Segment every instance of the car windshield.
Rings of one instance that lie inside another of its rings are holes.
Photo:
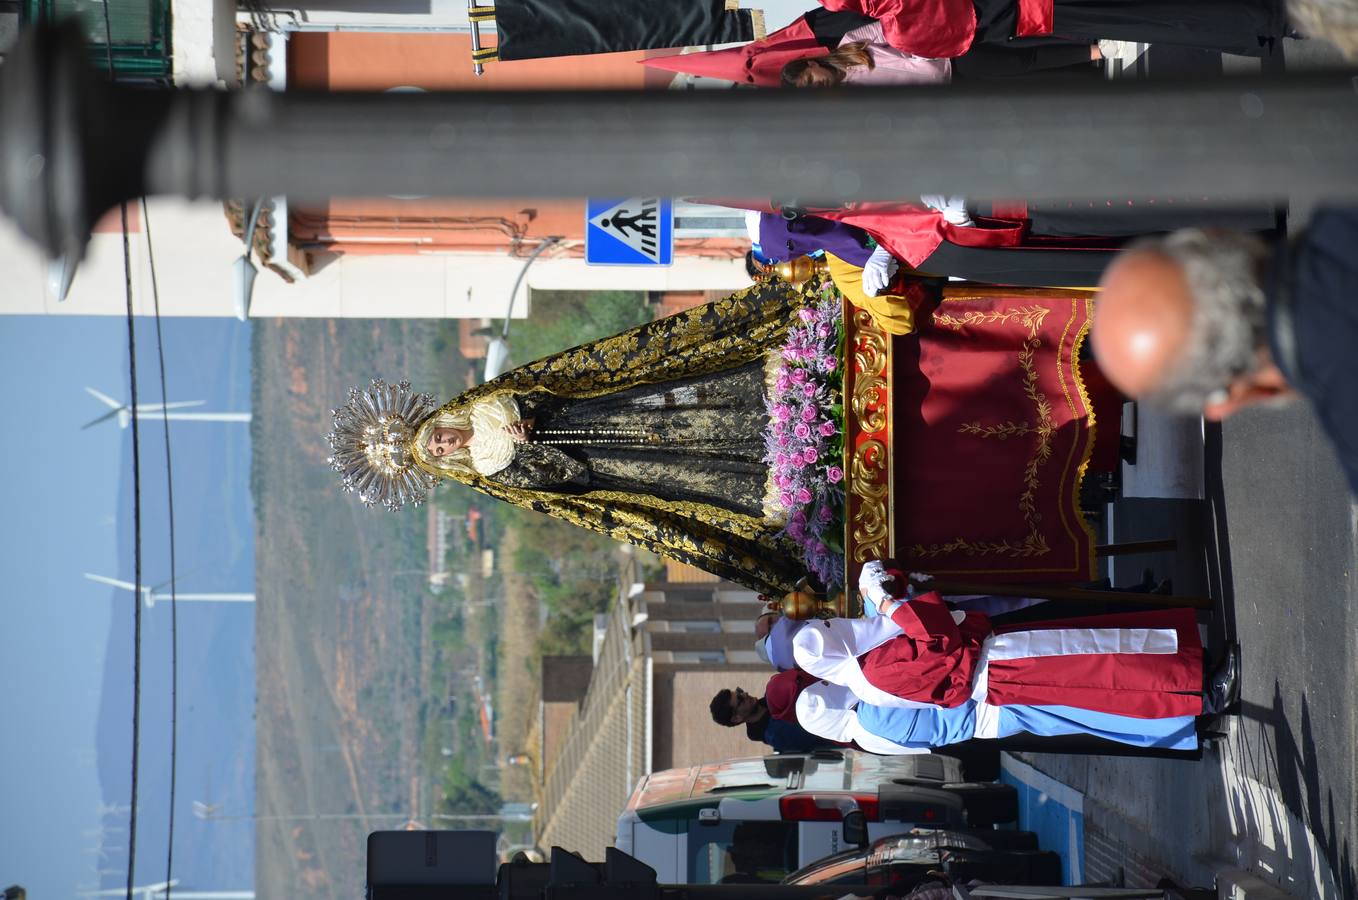
[[[796,867],[798,856],[798,831],[796,823],[777,821],[744,821],[732,820],[713,825],[690,822],[688,846],[688,879],[690,883],[777,883]]]

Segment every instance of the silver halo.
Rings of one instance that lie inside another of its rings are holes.
[[[416,466],[407,445],[419,424],[437,409],[432,394],[414,394],[408,381],[390,385],[379,379],[373,379],[366,390],[351,388],[347,404],[332,411],[335,427],[326,437],[332,449],[328,462],[340,474],[344,491],[357,493],[365,506],[381,505],[396,511],[407,504],[419,506],[440,479]]]

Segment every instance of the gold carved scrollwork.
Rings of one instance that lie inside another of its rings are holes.
[[[859,501],[851,525],[854,548],[853,559],[857,562],[886,558],[889,534],[887,510],[888,484],[885,478],[887,459],[886,445],[879,441],[870,439],[862,442],[854,449],[849,478],[852,492]]]
[[[870,437],[851,447],[847,469],[852,511],[848,524],[854,562],[888,557],[890,535],[888,507],[889,495],[889,457],[887,443],[877,437]],[[854,373],[849,405],[854,427],[849,434],[878,435],[888,429],[890,411],[888,379],[889,339],[866,311],[853,309],[853,349]]]
[[[856,309],[854,317],[856,339],[854,353],[856,372],[851,400],[851,408],[860,432],[873,433],[885,430],[887,423],[887,383],[884,375],[888,359],[887,348],[887,337],[876,325],[870,314]]]

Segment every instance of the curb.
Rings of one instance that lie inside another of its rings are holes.
[[[1296,895],[1290,894],[1273,884],[1267,882],[1253,873],[1239,868],[1222,868],[1217,875],[1217,892],[1218,900],[1300,900]]]

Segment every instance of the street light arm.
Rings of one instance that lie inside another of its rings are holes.
[[[507,340],[510,321],[515,301],[520,287],[526,275],[527,270],[538,257],[547,249],[564,240],[558,236],[549,236],[540,243],[526,259],[517,276],[511,291],[511,295],[502,330],[501,338]]]

